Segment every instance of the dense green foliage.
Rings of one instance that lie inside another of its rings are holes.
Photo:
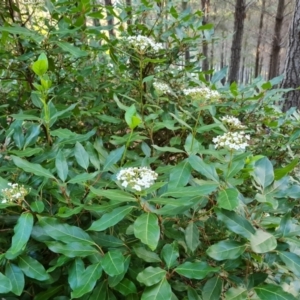
[[[200,71],[195,51],[212,25],[201,25],[201,11],[193,15],[187,10],[182,12],[171,4],[163,8],[152,2],[144,1],[132,14],[130,8],[91,6],[89,0],[81,0],[76,8],[62,2],[46,1],[50,16],[25,28],[6,15],[6,24],[0,28],[1,36],[1,132],[0,218],[1,222],[0,257],[0,294],[7,299],[127,299],[157,300],[276,299],[295,299],[299,298],[300,256],[300,226],[298,222],[299,211],[300,183],[297,179],[299,116],[293,108],[284,115],[276,105],[281,99],[283,90],[272,88],[282,80],[278,77],[268,82],[256,77],[250,86],[224,85],[220,82],[226,74],[226,69],[213,73],[209,82]],[[143,183],[125,182],[120,174],[133,167],[148,167],[157,173],[144,190]],[[249,145],[236,149],[217,139],[225,133],[233,138],[241,135]],[[114,34],[107,32],[113,28],[104,25],[90,26],[91,18],[104,19],[106,10],[115,17]],[[135,39],[137,35],[149,37],[149,46],[141,48]],[[236,126],[226,122],[226,115],[237,117],[243,123]],[[186,49],[190,50],[191,60],[184,61]],[[126,23],[133,14],[134,19]]]

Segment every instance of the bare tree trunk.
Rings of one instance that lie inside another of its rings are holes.
[[[209,69],[208,50],[208,45],[207,41],[204,40],[202,43],[202,53],[205,57],[202,61],[202,71],[208,71]],[[210,0],[201,0],[202,5],[203,17],[203,25],[207,24],[208,20],[209,11],[210,5]],[[206,74],[205,75],[206,80],[209,80],[209,76],[210,75]]]
[[[225,51],[226,46],[225,43],[225,34],[223,30],[222,35],[222,45],[220,60],[220,69],[223,69],[225,65],[226,54]],[[221,82],[224,86],[226,80],[225,76],[221,81]]]
[[[278,75],[279,63],[279,58],[281,46],[280,43],[281,43],[281,39],[280,34],[281,36],[281,30],[284,16],[285,0],[278,0],[277,12],[276,16],[274,32],[272,43],[272,48],[270,57],[269,70],[269,74],[268,79],[270,79],[277,76]]]
[[[290,26],[289,33],[289,42],[288,46],[284,72],[285,76],[281,86],[283,88],[296,88],[300,86],[300,78],[299,74],[300,66],[300,0],[296,0],[296,5],[292,22]],[[294,90],[286,93],[286,100],[283,106],[283,110],[286,111],[291,107],[296,107],[300,108],[300,90]]]
[[[244,26],[244,21],[246,14],[246,0],[236,0],[235,11],[234,30],[234,34],[232,42],[231,51],[231,55],[228,80],[231,83],[235,81],[237,82],[238,81],[239,69],[241,57],[242,40],[243,36]]]
[[[263,24],[265,8],[266,0],[262,0],[261,12],[260,16],[259,29],[257,41],[256,51],[255,64],[255,70],[254,77],[256,77],[259,75],[260,71],[259,62],[260,64],[260,48],[262,37]]]
[[[105,4],[107,16],[107,21],[109,28],[109,35],[110,37],[114,37],[115,35],[113,27],[114,25],[114,17],[112,13],[111,12],[113,8],[112,4],[112,0],[105,0]]]

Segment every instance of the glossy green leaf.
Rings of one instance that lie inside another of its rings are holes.
[[[217,198],[218,206],[221,208],[229,210],[233,210],[239,205],[238,192],[235,188],[227,188],[229,189],[221,190],[219,193]]]
[[[249,240],[254,233],[255,235],[255,230],[254,228],[249,221],[248,221],[243,217],[232,211],[224,210],[217,210],[216,212],[218,219],[219,220],[225,223],[226,226],[234,233],[241,235]]]
[[[76,58],[89,55],[88,54],[88,52],[84,51],[77,47],[76,47],[69,43],[65,42],[56,41],[56,44],[63,50],[71,54],[72,56]]]
[[[81,258],[76,258],[72,264],[68,267],[68,282],[72,290],[76,289],[79,285],[80,287],[80,279],[85,270],[84,264]]]
[[[156,215],[152,213],[144,213],[138,217],[135,221],[133,227],[134,225],[134,235],[139,239],[145,244],[148,245],[151,250],[155,250],[158,244],[158,243],[160,236],[160,228],[158,224],[158,219]]]
[[[63,254],[67,257],[72,257],[70,258],[77,257],[85,257],[89,255],[97,254],[98,252],[95,248],[91,246],[84,243],[74,242],[69,242],[65,244],[58,242],[47,242],[47,245],[50,250],[55,253],[59,253]]]
[[[76,183],[80,184],[84,184],[88,181],[93,180],[98,174],[99,176],[99,172],[89,173],[84,173],[86,172],[79,174],[70,179],[68,182],[69,183],[75,184]]]
[[[170,173],[170,177],[168,185],[169,190],[170,189],[185,186],[188,182],[190,178],[191,174],[191,167],[188,161],[186,160],[177,165],[172,169]]]
[[[219,261],[227,259],[235,259],[239,257],[246,249],[246,245],[242,243],[233,241],[221,241],[209,247],[206,252],[208,255],[214,259]]]
[[[243,300],[247,299],[247,290],[245,288],[241,287],[231,287],[225,294],[225,300]]]
[[[12,289],[12,285],[9,278],[4,275],[0,272],[0,293],[5,294],[11,291]]]
[[[125,258],[120,250],[113,250],[107,252],[102,259],[101,262],[102,267],[105,272],[106,273],[110,276],[115,276],[121,274],[124,270],[124,264]]]
[[[118,190],[112,190],[96,189],[92,187],[91,188],[91,192],[96,195],[102,197],[104,197],[115,202],[137,202],[136,198],[129,193],[124,191]]]
[[[221,294],[222,290],[222,281],[219,275],[208,280],[205,284],[202,291],[202,299],[205,300],[213,300],[220,299]]]
[[[220,268],[215,268],[210,266],[205,262],[194,262],[196,263],[189,262],[185,262],[177,267],[175,270],[177,273],[188,278],[193,279],[202,279],[206,277],[209,274],[213,272],[218,272]]]
[[[165,263],[168,269],[169,269],[175,265],[176,265],[178,257],[179,257],[178,245],[175,241],[171,244],[165,244],[161,252],[161,256]]]
[[[279,256],[286,266],[291,272],[295,274],[295,276],[300,277],[300,257],[294,253],[284,251],[280,251],[282,252],[279,252]]]
[[[109,168],[118,162],[122,157],[125,150],[125,146],[123,146],[119,148],[110,152],[105,161],[103,167],[103,171],[109,170]]]
[[[13,154],[19,157],[30,157],[39,153],[43,151],[43,149],[41,148],[35,147],[37,148],[27,148],[23,150],[9,150],[9,153]]]
[[[43,202],[39,200],[35,201],[30,204],[30,207],[33,212],[42,213],[44,210],[45,206]]]
[[[16,166],[24,170],[25,172],[32,173],[38,176],[55,179],[55,178],[50,171],[44,168],[40,165],[39,164],[31,163],[16,156],[11,156]]]
[[[31,232],[33,227],[33,215],[29,213],[22,213],[18,219],[17,223],[14,228],[14,234],[12,238],[11,246],[8,250],[5,255],[7,259],[15,259],[19,254],[23,252],[26,245],[30,237]]]
[[[35,74],[39,76],[42,76],[47,72],[48,68],[48,63],[47,59],[40,59],[42,60],[38,59],[40,60],[35,61],[32,65],[31,67]]]
[[[149,287],[147,287],[142,295],[141,300],[171,300],[172,294],[171,286],[169,284],[165,278],[162,281],[153,286]]]
[[[188,160],[193,169],[195,170],[207,178],[212,180],[218,183],[219,182],[219,178],[215,169],[212,164],[206,164],[200,157],[195,155],[191,155]]]
[[[151,267],[148,267],[141,272],[140,272],[136,278],[140,283],[142,283],[147,286],[151,286],[161,281],[166,275],[166,271],[158,267],[154,267],[150,266]]]
[[[268,158],[264,157],[256,162],[254,167],[253,176],[256,182],[264,189],[272,183],[274,179],[273,165],[272,164],[269,160]]]
[[[29,277],[35,279],[39,281],[44,281],[50,279],[49,275],[46,271],[44,267],[41,263],[29,256],[23,255],[18,257],[18,265],[19,267],[27,277]]]
[[[191,252],[194,252],[196,250],[200,243],[199,236],[199,230],[195,223],[194,222],[190,222],[185,230],[185,236],[186,244],[188,248]]]
[[[55,164],[57,172],[58,177],[64,182],[67,178],[68,174],[68,164],[65,157],[63,152],[60,150],[57,154],[55,160]]]
[[[78,242],[84,244],[94,244],[94,242],[88,234],[82,229],[78,227],[65,224],[61,223],[56,219],[54,218],[42,217],[40,218],[39,219],[39,224],[47,235],[56,240],[61,241],[64,243],[74,242]]]
[[[109,213],[105,214],[98,220],[93,222],[89,229],[87,230],[96,231],[102,231],[117,224],[126,216],[130,213],[133,208],[133,206],[126,206],[118,207]]]
[[[81,143],[77,142],[76,141],[74,152],[76,160],[79,165],[86,170],[88,169],[89,163],[89,156],[87,152],[84,148]]]
[[[201,300],[201,299],[196,290],[189,286],[188,285],[187,292],[188,300]]]
[[[98,279],[101,277],[102,273],[102,269],[100,263],[96,263],[96,264],[89,265],[86,269],[81,275],[78,286],[75,288],[71,294],[72,298],[78,298],[92,291],[94,288]]]
[[[250,240],[250,244],[253,251],[257,253],[265,253],[274,250],[277,246],[277,242],[275,237],[271,234],[267,232],[261,230],[257,230],[254,235],[251,236]]]
[[[143,260],[147,262],[161,262],[161,260],[158,255],[154,252],[149,251],[142,247],[133,247],[133,249],[136,255]]]
[[[22,294],[24,287],[25,283],[24,274],[20,268],[16,265],[12,263],[8,262],[6,263],[5,272],[5,276],[10,280],[11,286],[11,290],[15,295],[19,296]],[[1,286],[1,282],[0,284]]]
[[[292,294],[285,292],[282,288],[282,287],[271,284],[266,284],[268,285],[262,285],[254,288],[254,289],[258,296],[261,300],[269,300],[273,299],[280,300],[296,300],[296,299]]]
[[[60,292],[64,287],[64,285],[58,285],[44,291],[37,294],[34,298],[34,300],[38,300],[53,299],[57,299],[55,298],[51,298]]]
[[[135,284],[131,281],[126,278],[124,278],[114,289],[116,290],[123,295],[126,296],[130,294],[137,293],[137,290]]]
[[[93,288],[93,292],[89,298],[89,300],[95,300],[106,299],[107,294],[106,289],[107,291],[107,286],[106,281],[101,281],[103,282],[98,282],[94,289]]]

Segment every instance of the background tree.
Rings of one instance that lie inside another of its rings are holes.
[[[284,75],[285,73],[284,79],[282,83],[282,88],[298,88],[300,85],[300,78],[299,74],[300,66],[300,0],[297,0],[293,18],[289,31],[289,41],[286,59],[285,64]],[[286,111],[291,107],[296,107],[300,108],[300,90],[291,90],[286,95],[286,100],[282,108]]]

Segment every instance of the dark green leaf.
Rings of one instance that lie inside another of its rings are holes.
[[[165,263],[168,269],[169,269],[174,266],[177,262],[177,259],[179,256],[178,246],[176,242],[171,243],[173,244],[165,244],[161,252],[161,256]]]
[[[56,41],[56,44],[63,50],[69,53],[74,57],[76,58],[84,56],[87,56],[88,54],[87,52],[80,49],[79,48],[72,45],[66,42],[62,42]]]
[[[84,173],[77,175],[70,179],[68,182],[69,183],[75,184],[76,183],[81,184],[85,184],[86,182],[91,180],[95,178],[99,173],[100,172],[89,173],[85,173],[84,171]]]
[[[12,285],[9,278],[4,275],[1,272],[0,274],[0,292],[1,294],[5,294],[11,291],[12,289]]]
[[[116,290],[123,295],[126,296],[130,294],[136,294],[137,292],[137,290],[135,284],[131,281],[126,278],[125,278],[115,287],[115,291]]]
[[[96,189],[92,187],[90,189],[92,193],[98,196],[104,197],[110,200],[118,202],[137,202],[136,198],[131,194],[124,191],[116,190],[112,190]]]
[[[180,163],[171,170],[170,175],[170,179],[168,184],[168,188],[171,189],[185,186],[188,182],[190,178],[191,174],[191,167],[188,161],[186,160]]]
[[[134,235],[141,240],[144,244],[148,245],[151,250],[155,250],[157,246],[160,236],[160,228],[158,224],[158,219],[156,215],[152,213],[144,213],[136,219],[133,226],[134,226]]]
[[[206,262],[197,262],[193,263],[189,262],[185,262],[177,267],[175,270],[177,273],[188,278],[193,279],[202,279],[206,277],[209,274],[213,272],[218,272],[219,268],[210,267]]]
[[[294,158],[289,164],[284,167],[283,168],[274,170],[274,172],[275,180],[279,180],[285,176],[295,168],[299,161],[299,159],[298,158]]]
[[[11,286],[11,290],[15,295],[20,296],[22,293],[24,288],[25,282],[24,275],[20,268],[14,264],[7,262],[6,265],[5,272],[5,276],[10,280]],[[1,286],[1,282],[0,284]]]
[[[157,299],[163,300],[161,299],[167,300],[171,300],[172,294],[171,287],[165,278],[162,281],[153,286],[149,287],[147,287],[142,295],[141,300],[152,300]]]
[[[256,162],[254,167],[253,176],[255,180],[258,184],[262,186],[263,190],[264,189],[272,183],[274,179],[273,165],[272,164],[268,159],[269,158],[264,157]]]
[[[268,285],[262,285],[258,287],[255,287],[254,289],[258,296],[261,300],[269,300],[273,299],[280,300],[296,300],[296,298],[291,294],[284,291],[283,291],[282,287],[271,284],[266,284]]]
[[[194,222],[190,222],[185,230],[185,236],[186,244],[188,248],[191,252],[194,252],[196,250],[200,243],[199,236],[199,230],[195,223]]]
[[[149,251],[142,247],[133,247],[133,249],[136,255],[143,260],[147,262],[161,262],[161,260],[157,254],[153,252]]]
[[[125,146],[123,146],[115,150],[110,152],[104,163],[103,170],[104,171],[109,170],[109,168],[115,164],[121,159],[123,154],[125,150]]]
[[[63,182],[67,179],[68,173],[68,164],[64,155],[62,151],[60,150],[57,154],[56,156],[55,163],[56,168],[57,172],[57,174],[59,177]]]
[[[68,282],[72,290],[76,289],[80,284],[80,279],[85,270],[84,264],[81,258],[76,258],[72,264],[68,268]]]
[[[117,250],[113,250],[106,253],[102,259],[101,262],[102,267],[105,272],[106,273],[110,276],[113,276],[121,274],[124,270],[124,263],[125,259],[121,251]]]
[[[203,300],[213,300],[220,299],[221,294],[222,290],[222,281],[219,276],[217,276],[212,278],[207,281],[203,288],[202,295]]]

